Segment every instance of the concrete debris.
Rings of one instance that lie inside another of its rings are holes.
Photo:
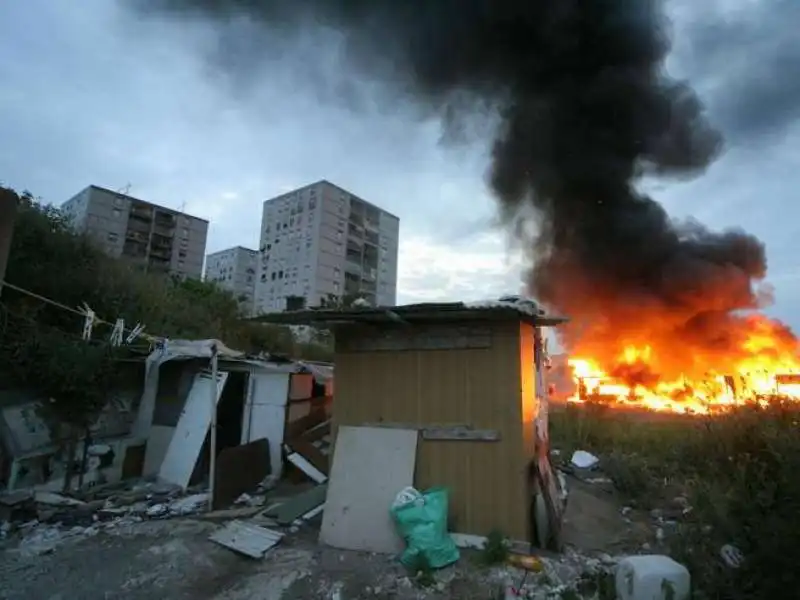
[[[590,478],[583,479],[586,483],[595,484],[608,484],[613,483],[611,479],[607,477],[594,477]]]
[[[173,501],[169,506],[169,514],[177,516],[183,516],[197,513],[208,506],[210,495],[207,493],[200,493],[184,497]]]
[[[254,517],[263,511],[260,506],[247,506],[228,509],[223,509],[202,514],[200,517],[204,520],[215,522]]]
[[[37,504],[41,504],[49,506],[62,507],[79,507],[87,505],[82,501],[55,493],[47,492],[36,492],[34,496],[34,500]]]
[[[234,505],[242,506],[257,507],[263,506],[266,498],[262,495],[251,496],[251,494],[243,493],[234,501]]]

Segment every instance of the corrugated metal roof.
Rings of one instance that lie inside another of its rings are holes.
[[[284,534],[251,523],[235,520],[230,522],[224,527],[214,532],[208,539],[232,550],[255,559],[263,558],[267,551],[279,543]]]
[[[513,320],[529,322],[541,326],[553,326],[568,322],[568,317],[549,315],[534,302],[515,297],[507,299],[468,303],[460,302],[415,304],[391,307],[356,307],[344,309],[314,309],[265,314],[254,319],[255,321],[286,324],[331,325],[362,323],[371,323],[376,324],[469,321],[482,321]]]
[[[317,383],[322,384],[334,378],[334,368],[333,364],[320,363],[304,361],[299,361],[297,364],[302,368],[310,372],[313,376]]]

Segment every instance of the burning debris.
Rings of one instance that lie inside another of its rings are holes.
[[[787,327],[758,313],[770,296],[761,284],[767,273],[764,243],[741,230],[715,232],[694,221],[678,222],[638,186],[645,177],[684,178],[702,173],[722,151],[722,135],[710,124],[701,101],[687,83],[671,78],[664,65],[671,48],[661,1],[588,0],[583,2],[556,0],[489,2],[482,0],[409,2],[341,0],[294,2],[286,0],[129,0],[142,12],[206,17],[228,32],[242,23],[241,35],[251,35],[251,55],[244,58],[235,46],[221,45],[229,70],[251,69],[258,51],[267,51],[277,29],[316,27],[341,32],[345,56],[353,67],[410,103],[442,117],[447,139],[460,139],[464,124],[489,113],[499,116],[488,179],[506,225],[529,249],[528,287],[543,303],[572,318],[564,339],[585,396],[675,410],[707,410],[711,404],[730,405],[776,393],[776,373],[799,373],[796,338]]]

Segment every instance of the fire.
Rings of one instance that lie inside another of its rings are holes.
[[[760,315],[751,315],[737,320],[739,334],[733,337],[738,343],[725,349],[717,348],[713,353],[701,352],[690,343],[675,339],[672,344],[657,336],[654,344],[623,344],[619,350],[607,353],[597,352],[597,339],[592,344],[593,354],[582,352],[579,343],[568,362],[575,390],[569,401],[574,402],[596,401],[618,406],[639,407],[657,411],[703,414],[723,411],[727,408],[752,403],[764,403],[775,397],[800,401],[800,357],[795,336],[783,324]],[[687,373],[675,373],[675,366],[687,366]],[[643,338],[641,330],[636,338]],[[673,376],[663,376],[670,371]]]

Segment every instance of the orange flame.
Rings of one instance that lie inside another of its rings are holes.
[[[602,352],[596,336],[584,349],[577,343],[568,362],[576,392],[567,401],[576,402],[596,401],[618,406],[633,406],[659,411],[705,414],[749,403],[765,403],[771,398],[800,400],[800,357],[795,336],[783,325],[762,315],[757,314],[735,318],[728,323],[735,326],[734,345],[727,343],[709,353],[707,347],[701,350],[689,340],[669,339],[654,334],[652,344],[639,342],[646,337],[646,327],[636,327],[635,343],[621,344],[621,350]],[[609,345],[616,346],[622,340],[618,338]],[[685,372],[675,372],[682,367]]]

